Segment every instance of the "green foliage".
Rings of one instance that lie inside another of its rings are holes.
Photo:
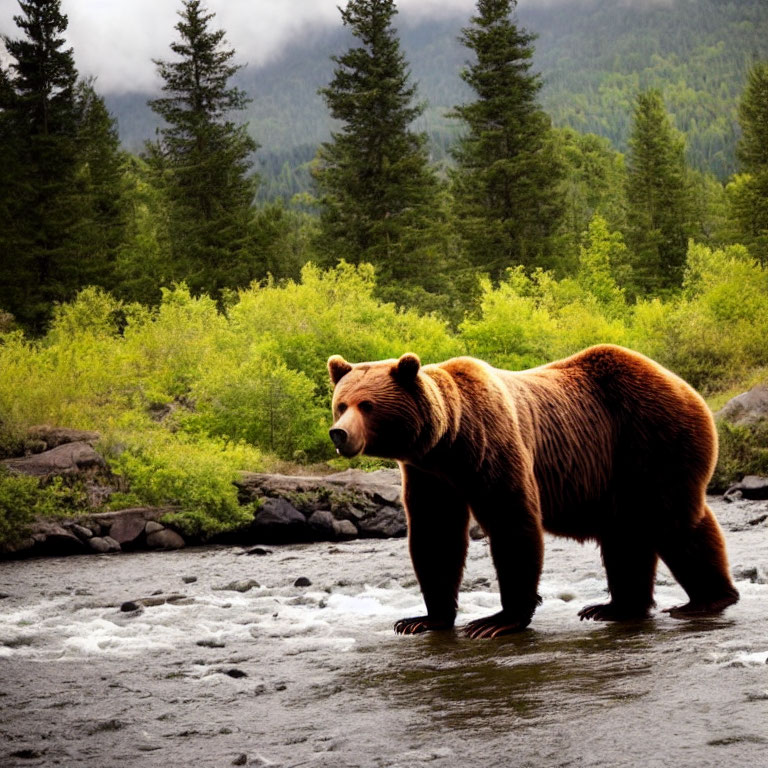
[[[633,256],[633,285],[640,294],[657,293],[664,290],[678,288],[682,281],[685,259],[687,238],[690,232],[691,206],[686,175],[684,138],[673,127],[666,113],[660,92],[652,90],[638,94],[633,117],[627,173],[628,225],[628,237]]]
[[[197,404],[197,413],[185,422],[185,427],[261,446],[267,452],[283,457],[298,460],[321,457],[327,453],[327,409],[317,402],[314,383],[306,374],[289,368],[281,358],[275,343],[255,343],[239,363],[211,367],[192,388],[191,397]]]
[[[316,243],[324,264],[369,262],[375,265],[384,285],[390,288],[389,298],[403,305],[415,303],[429,307],[429,294],[447,293],[449,285],[443,276],[446,252],[446,233],[441,220],[440,188],[434,170],[429,166],[425,135],[414,132],[409,126],[423,112],[423,106],[413,103],[417,89],[409,83],[409,73],[391,20],[397,12],[393,0],[351,0],[341,11],[342,20],[357,41],[344,55],[331,57],[337,66],[329,86],[320,90],[332,117],[341,123],[340,129],[332,133],[331,141],[321,144],[313,174],[319,195],[320,225]]]
[[[577,281],[570,279],[558,281],[549,273],[538,270],[528,277],[522,267],[508,271],[506,278],[494,288],[489,281],[484,282],[479,316],[467,319],[459,329],[469,354],[486,360],[498,367],[517,370],[536,366],[573,353],[594,343],[626,343],[627,330],[619,311],[622,295],[618,288],[607,303],[584,289]]]
[[[465,130],[453,151],[457,166],[451,175],[458,223],[470,263],[498,279],[506,268],[522,264],[528,267],[541,266],[551,245],[549,238],[557,229],[562,212],[562,202],[558,183],[563,172],[549,137],[550,119],[537,107],[536,96],[541,86],[538,76],[530,73],[534,37],[518,27],[510,17],[516,3],[512,0],[477,0],[477,15],[471,19],[472,26],[463,29],[460,41],[474,54],[474,59],[460,75],[474,92],[475,100],[455,107],[451,115],[462,121]]]
[[[130,497],[120,497],[112,499],[112,505],[118,507],[126,506],[126,501],[161,506],[168,505],[177,506],[178,510],[167,519],[186,534],[204,538],[246,523],[253,517],[254,507],[239,505],[235,483],[239,470],[257,468],[261,460],[259,453],[242,443],[233,443],[179,434],[175,435],[159,429],[145,431],[138,435],[126,434],[113,436],[121,448],[108,457],[110,468],[130,487]]]
[[[0,163],[0,211],[3,222],[0,243],[4,257],[0,261],[0,305],[14,314],[22,324],[40,333],[50,318],[52,303],[72,299],[78,289],[87,284],[106,284],[111,277],[111,264],[122,236],[123,218],[120,203],[120,156],[116,126],[90,81],[78,83],[72,48],[64,48],[67,17],[61,13],[60,0],[32,0],[20,3],[22,14],[13,18],[25,36],[19,39],[4,38],[10,58],[10,72],[0,75],[0,133],[4,158]]]
[[[158,186],[164,193],[168,206],[173,278],[186,280],[195,292],[204,291],[216,297],[222,289],[240,287],[260,275],[254,263],[251,240],[251,219],[255,179],[250,176],[251,156],[258,147],[243,125],[237,126],[227,118],[230,112],[244,109],[248,101],[243,90],[228,85],[228,81],[241,68],[230,63],[235,51],[223,49],[224,30],[210,31],[208,25],[215,14],[205,13],[200,0],[184,0],[176,27],[181,39],[171,44],[171,49],[179,58],[174,61],[156,61],[165,96],[150,101],[150,106],[164,121],[158,141],[147,145],[149,163]]]
[[[737,151],[740,166],[743,173],[735,177],[728,188],[732,214],[738,228],[737,236],[740,242],[749,247],[754,257],[768,264],[768,60],[757,63],[751,68],[739,108],[739,120],[742,132]]]
[[[0,546],[17,544],[25,535],[30,524],[38,517],[61,518],[72,517],[77,510],[85,507],[84,491],[80,487],[68,485],[60,478],[56,478],[49,482],[42,483],[36,478],[23,475],[15,475],[0,465]]]
[[[717,423],[719,442],[719,452],[718,463],[710,485],[711,492],[722,492],[747,474],[768,476],[768,425],[764,422],[747,426],[738,426],[722,420]]]
[[[663,343],[650,350],[659,361],[668,366],[699,389],[709,392],[745,377],[752,368],[764,366],[768,360],[768,349],[764,343],[768,332],[768,271],[753,261],[742,246],[731,246],[719,251],[693,243],[689,246],[682,298],[658,314],[663,330]]]

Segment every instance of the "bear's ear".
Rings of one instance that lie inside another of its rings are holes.
[[[352,369],[352,365],[347,362],[339,355],[334,355],[329,358],[327,363],[330,376],[332,382],[335,386],[341,379],[345,375]]]
[[[419,357],[412,353],[406,353],[399,358],[397,363],[393,368],[392,373],[398,380],[404,383],[414,381],[417,375],[421,365]]]

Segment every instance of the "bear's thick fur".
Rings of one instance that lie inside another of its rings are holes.
[[[687,593],[690,602],[669,611],[679,615],[718,612],[739,599],[730,578],[723,534],[704,497],[716,458],[716,433],[710,412],[701,397],[681,379],[644,356],[617,346],[599,345],[555,363],[522,372],[507,372],[466,356],[422,367],[417,356],[407,353],[397,360],[352,364],[335,355],[327,362],[334,387],[332,439],[340,454],[350,457],[361,454],[398,460],[401,468],[411,556],[426,604],[427,615],[399,620],[394,629],[404,634],[453,627],[467,548],[470,510],[487,534],[499,582],[502,611],[466,626],[470,637],[492,637],[526,628],[540,600],[537,591],[542,564],[543,531],[600,544],[611,601],[581,609],[581,619],[629,620],[647,617],[652,606],[656,561],[660,557]]]

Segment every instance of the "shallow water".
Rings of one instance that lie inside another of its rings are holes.
[[[652,620],[629,625],[578,622],[577,609],[605,597],[605,579],[596,547],[549,537],[540,592],[544,600],[527,632],[495,640],[468,640],[458,632],[399,637],[391,631],[395,619],[423,612],[404,539],[271,547],[271,555],[246,555],[236,548],[189,549],[175,552],[59,558],[0,564],[0,762],[1,766],[226,766],[230,764],[382,768],[476,764],[487,766],[696,766],[768,767],[768,527],[758,519],[768,512],[768,504],[741,502],[716,508],[725,528],[741,601],[715,619],[676,620],[658,611]],[[472,542],[461,598],[460,623],[499,609],[486,542]],[[684,594],[664,569],[660,569],[656,595],[659,609],[685,602]],[[156,593],[183,595],[184,599],[126,614],[120,604]],[[219,588],[244,578],[261,584],[244,593]],[[293,586],[302,575],[312,582],[310,587]]]

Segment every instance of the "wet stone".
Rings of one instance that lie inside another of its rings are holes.
[[[253,547],[244,553],[248,555],[253,555],[262,556],[272,554],[272,550],[267,549],[262,547]]]
[[[188,584],[197,582],[198,578],[199,577],[195,576],[188,575],[186,576],[182,576],[182,579],[183,583]]]
[[[248,591],[253,588],[257,588],[261,585],[257,581],[250,579],[248,580],[244,580],[234,581],[224,586],[214,587],[214,591],[235,591],[243,593]]]
[[[243,753],[234,758],[231,764],[235,766],[242,766],[247,765],[248,759],[247,754]]]
[[[196,645],[200,647],[213,648],[222,648],[227,647],[225,643],[219,640],[211,639],[204,639],[196,642]]]
[[[294,587],[308,587],[312,585],[312,582],[306,577],[298,577],[294,583]]]
[[[227,670],[223,670],[223,673],[230,677],[234,679],[240,679],[248,677],[246,672],[237,668],[232,668]]]
[[[88,543],[91,549],[98,553],[106,553],[110,551],[110,546],[108,542],[103,538],[99,537],[94,537],[89,539]]]
[[[163,525],[153,520],[151,520],[146,523],[144,527],[144,531],[147,535],[151,534],[156,533],[165,529]]]
[[[90,528],[76,524],[72,524],[70,528],[74,534],[82,539],[87,540],[94,536],[94,532]]]
[[[143,610],[141,605],[136,602],[132,601],[127,601],[121,604],[120,609],[123,612],[135,612]]]
[[[177,533],[169,529],[164,529],[148,535],[146,539],[147,546],[153,549],[179,549],[185,547],[185,540]]]

